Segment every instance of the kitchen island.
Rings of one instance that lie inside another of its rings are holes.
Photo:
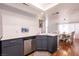
[[[2,51],[1,55],[6,56],[20,56],[27,55],[33,51],[47,51],[51,53],[57,51],[57,35],[55,34],[48,34],[42,33],[44,34],[40,34],[26,37],[16,38],[9,39],[1,40],[1,44],[2,42],[1,47],[2,47],[1,50],[2,50],[1,53]]]
[[[44,34],[46,33],[38,35],[37,35],[35,39],[32,40],[32,49],[36,51],[48,51],[52,53],[53,52],[57,51],[57,44],[58,40],[57,39],[57,35],[55,34]]]

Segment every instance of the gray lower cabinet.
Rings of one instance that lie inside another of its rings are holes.
[[[47,37],[45,36],[37,36],[35,40],[36,45],[35,43],[36,49],[37,50],[47,50]]]
[[[47,50],[47,39],[40,40],[42,41],[42,48],[43,50]]]
[[[57,49],[57,36],[51,36],[53,37],[49,36],[48,39],[48,51],[51,52],[55,52]]]
[[[24,49],[23,44],[23,39],[13,39],[11,40],[6,40],[2,41],[2,56],[23,56],[23,47]]]
[[[41,35],[43,36],[37,36],[36,39],[32,40],[32,48],[36,50],[48,50],[49,52],[53,52],[57,50],[57,36],[45,36]]]
[[[36,43],[36,50],[42,50],[42,40],[41,39],[37,39],[35,43]]]
[[[36,45],[37,47],[36,43],[36,39],[33,39],[31,42],[32,47],[31,45],[31,47],[34,52],[36,49]]]

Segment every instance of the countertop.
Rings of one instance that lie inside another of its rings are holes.
[[[24,39],[25,40],[30,38],[34,38],[39,35],[43,35],[50,36],[57,36],[57,34],[53,34],[47,33],[40,33],[42,34],[31,35],[24,37],[13,38],[7,39],[1,39],[1,42],[3,40],[7,40],[18,39]]]

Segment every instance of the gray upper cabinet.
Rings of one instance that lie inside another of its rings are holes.
[[[13,40],[8,40],[2,41],[2,56],[23,56],[23,47],[24,49],[23,44],[23,39],[11,39]]]
[[[2,18],[0,13],[0,41],[2,37]]]

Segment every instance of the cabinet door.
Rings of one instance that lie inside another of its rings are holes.
[[[45,36],[37,36],[36,39],[32,40],[32,49],[36,48],[34,49],[36,50],[47,50],[47,37]]]
[[[47,50],[47,39],[46,38],[41,40],[42,44],[42,50]]]
[[[33,51],[37,50],[36,49],[36,39],[32,39],[31,45],[33,46],[31,46]]]
[[[2,52],[1,45],[1,40],[0,42],[0,57]]]
[[[36,50],[42,50],[42,40],[40,39],[36,39],[36,43],[35,41],[36,45]]]
[[[2,41],[2,55],[5,56],[19,56],[23,55],[23,40],[21,39],[15,39],[17,40],[12,40]]]
[[[49,52],[53,52],[57,50],[57,36],[52,36],[54,37],[48,37],[48,50]]]

